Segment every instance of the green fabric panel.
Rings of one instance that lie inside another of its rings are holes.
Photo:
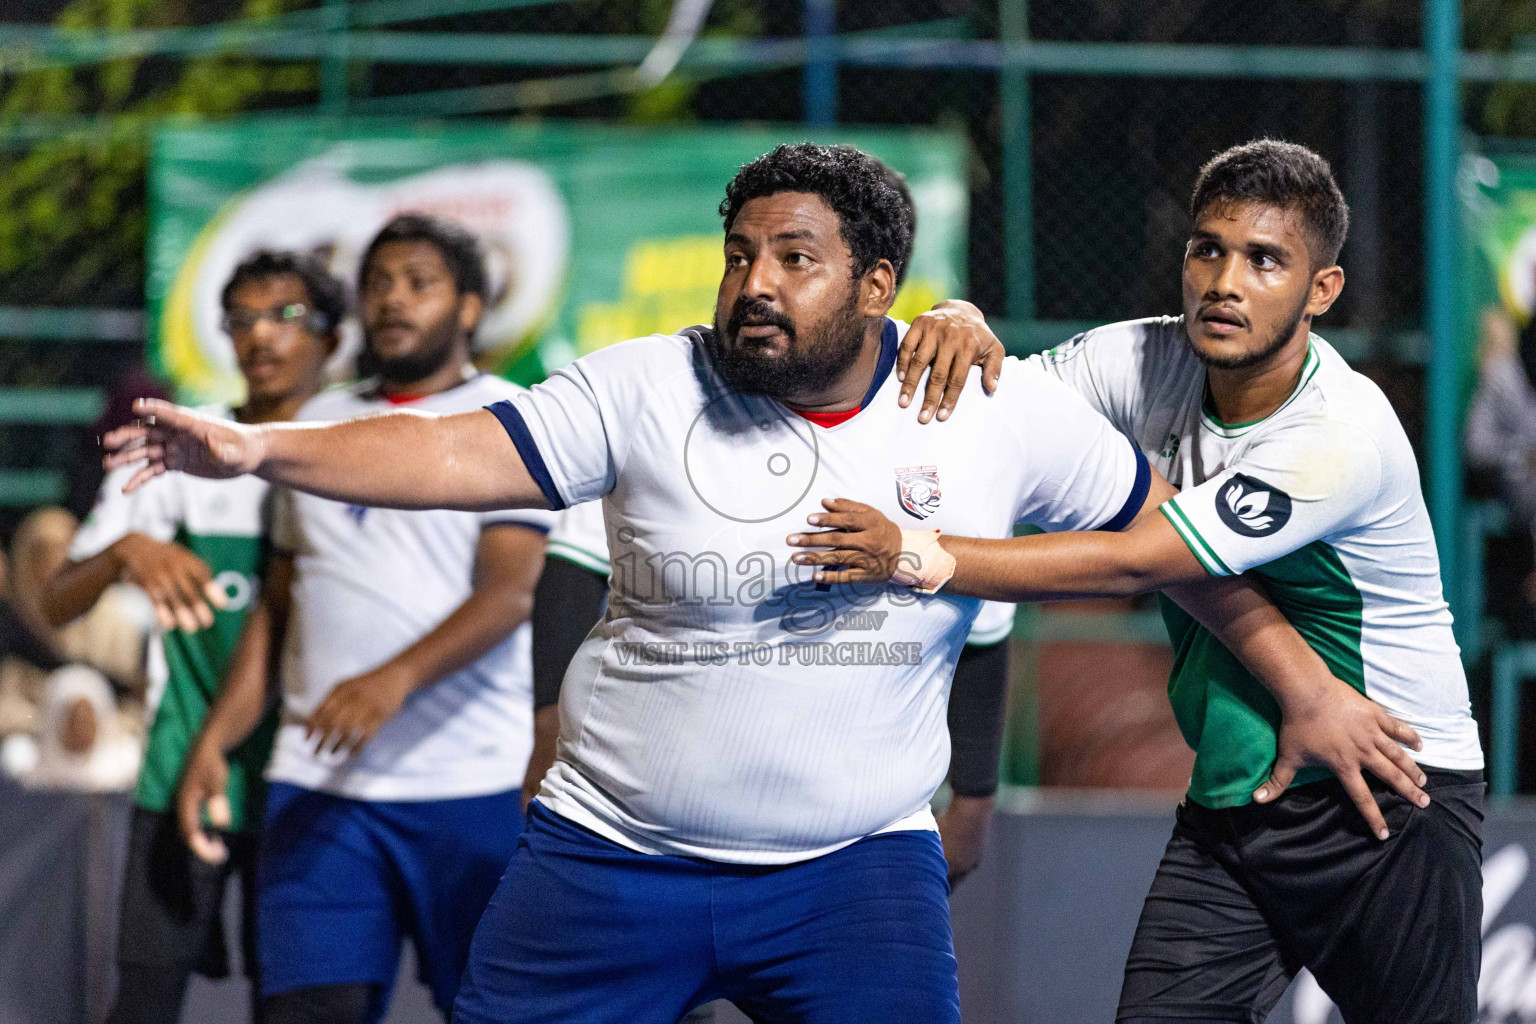
[[[267,541],[261,537],[196,535],[180,530],[175,540],[204,559],[216,578],[229,572],[241,576],[241,585],[225,587],[233,600],[229,609],[216,611],[213,627],[192,633],[174,630],[161,635],[168,673],[165,690],[148,732],[144,759],[135,796],[136,804],[152,811],[169,811],[188,751],[222,682],[246,615],[257,595],[257,582],[267,554]],[[263,774],[277,726],[277,713],[274,708],[247,740],[230,753],[230,776],[227,790],[235,832],[259,826],[264,798]]]
[[[1164,619],[1175,651],[1169,686],[1170,701],[1185,741],[1197,753],[1188,796],[1204,806],[1218,809],[1249,803],[1253,792],[1266,780],[1274,762],[1280,714],[1274,698],[1211,633],[1166,598],[1162,602]],[[1319,541],[1256,569],[1276,605],[1336,676],[1364,693],[1364,673],[1361,649],[1363,600],[1335,549]],[[1298,773],[1293,786],[1329,777],[1326,769],[1315,766]]]

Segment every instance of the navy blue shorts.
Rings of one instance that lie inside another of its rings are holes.
[[[522,825],[519,790],[462,799],[393,802],[354,800],[283,783],[270,784],[258,871],[257,939],[263,996],[326,984],[369,983],[380,987],[376,1010],[381,1018],[396,977],[402,936],[413,938],[422,982],[430,988],[435,1005],[445,1011],[453,1004],[475,926],[516,848]]]
[[[959,1024],[958,978],[947,901],[946,867],[938,834],[927,831],[900,831],[870,837],[829,855],[785,867],[758,867],[635,853],[589,832],[534,802],[526,833],[478,928],[452,1019],[460,1024],[674,1024],[691,1008],[714,999],[727,998],[758,1021],[804,1024]]]

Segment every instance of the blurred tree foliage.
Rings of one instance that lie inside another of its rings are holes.
[[[183,59],[134,58],[79,65],[29,63],[11,68],[0,63],[0,138],[21,134],[39,120],[111,115],[97,125],[0,152],[0,303],[135,306],[141,302],[146,218],[145,174],[151,121],[162,116],[219,116],[281,103],[315,91],[318,71],[313,64],[260,62],[230,54]],[[299,5],[291,0],[70,0],[52,22],[61,31],[152,29],[238,18],[267,18]]]
[[[1531,0],[1463,0],[1465,48],[1477,50],[1508,51],[1536,51],[1536,3]],[[1528,83],[1496,83],[1468,89],[1467,120],[1469,130],[1486,135],[1512,137],[1536,137],[1536,86]]]

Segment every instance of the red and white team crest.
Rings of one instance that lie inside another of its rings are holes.
[[[903,509],[918,519],[925,519],[938,511],[942,495],[937,466],[918,466],[897,469],[895,474],[899,501]]]

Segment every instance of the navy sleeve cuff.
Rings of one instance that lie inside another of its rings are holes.
[[[1139,513],[1145,501],[1150,488],[1151,469],[1145,454],[1132,441],[1132,446],[1136,460],[1136,473],[1132,489],[1123,507],[1114,517],[1104,524],[1098,529],[1109,531],[1119,531],[1129,526]]]
[[[529,472],[554,510],[561,510],[568,507],[559,493],[522,415],[510,400],[503,400],[486,407],[501,423],[511,439]]]

